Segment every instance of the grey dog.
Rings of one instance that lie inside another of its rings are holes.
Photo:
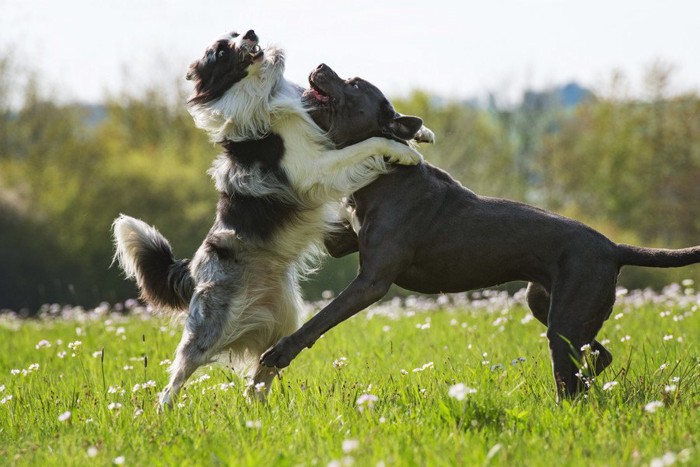
[[[423,293],[457,292],[493,286],[515,280],[528,280],[527,301],[536,319],[546,325],[558,396],[573,396],[584,388],[578,376],[582,347],[589,344],[598,358],[592,371],[597,375],[611,363],[612,355],[594,338],[611,312],[616,296],[616,282],[621,266],[678,267],[700,262],[700,246],[676,250],[644,248],[615,243],[584,224],[522,203],[477,195],[464,187],[443,171],[427,163],[409,167],[399,167],[353,194],[356,217],[361,227],[357,233],[348,225],[325,241],[331,256],[340,257],[356,251],[360,253],[360,273],[338,297],[294,333],[281,339],[260,358],[263,365],[280,368],[288,366],[301,350],[312,345],[325,332],[382,298],[393,283],[410,290]],[[330,130],[335,143],[351,144],[373,132],[354,125],[352,114],[362,113],[372,101],[385,98],[377,88],[362,80],[343,81],[329,67],[320,67],[311,78],[312,85],[328,99],[310,112],[319,127]],[[346,114],[343,127],[328,128],[328,115]],[[384,123],[380,115],[375,131],[379,134]]]

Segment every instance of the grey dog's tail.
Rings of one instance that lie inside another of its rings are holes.
[[[681,249],[668,249],[646,248],[622,244],[618,244],[618,262],[620,266],[625,265],[665,268],[680,267],[696,263],[700,263],[700,246]]]
[[[173,255],[172,249],[168,241],[153,227],[137,219],[121,214],[113,223],[114,242],[116,249],[114,260],[118,262],[127,277],[135,279],[141,292],[141,298],[156,308],[164,308],[174,310],[182,310],[187,308],[193,293],[194,285],[189,268],[189,260],[176,260]]]

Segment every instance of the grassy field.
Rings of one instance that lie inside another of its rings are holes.
[[[659,294],[621,291],[616,308],[599,337],[615,355],[615,363],[595,381],[585,397],[556,406],[544,328],[531,317],[520,297],[491,293],[471,301],[462,296],[397,301],[372,308],[335,329],[299,356],[274,384],[268,405],[250,404],[241,396],[246,383],[221,366],[204,367],[190,380],[177,407],[162,414],[156,411],[157,394],[167,382],[166,367],[180,337],[180,327],[168,317],[155,317],[131,303],[128,315],[106,305],[95,310],[47,308],[41,320],[23,321],[6,314],[0,318],[0,465],[359,465],[530,465],[700,465],[700,312],[700,298],[687,283]]]

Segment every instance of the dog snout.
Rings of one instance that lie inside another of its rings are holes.
[[[255,30],[248,30],[245,35],[242,37],[243,41],[246,41],[252,44],[252,45],[256,45],[259,41],[258,37],[254,31]]]

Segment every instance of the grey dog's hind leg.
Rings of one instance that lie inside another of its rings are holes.
[[[551,298],[550,293],[541,285],[537,283],[529,283],[526,296],[528,304],[535,318],[541,323],[547,326],[547,322],[549,313]],[[595,361],[595,366],[594,370],[595,376],[599,374],[612,363],[613,358],[611,353],[597,340],[593,340],[591,347],[594,352],[599,352]]]

